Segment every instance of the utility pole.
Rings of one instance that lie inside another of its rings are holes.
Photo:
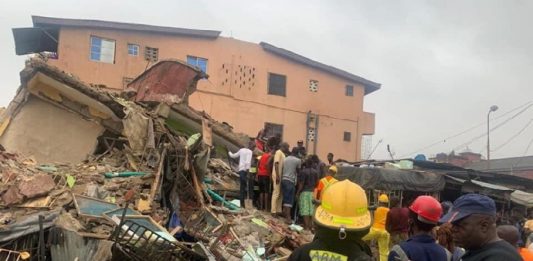
[[[496,105],[494,105],[489,108],[489,111],[487,115],[487,170],[491,169],[490,168],[490,113],[498,110],[498,106]]]

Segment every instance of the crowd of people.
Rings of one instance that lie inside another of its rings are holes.
[[[241,204],[244,205],[245,199],[253,199],[253,185],[256,180],[259,185],[259,191],[257,208],[285,218],[291,224],[298,216],[302,216],[304,228],[313,231],[315,236],[313,241],[295,250],[288,260],[350,260],[411,261],[455,261],[500,260],[511,261],[520,260],[533,261],[533,211],[530,212],[529,220],[520,227],[509,225],[498,226],[497,221],[498,217],[495,202],[487,196],[473,193],[461,196],[454,202],[440,202],[431,196],[423,195],[417,197],[408,207],[402,207],[400,198],[383,194],[379,195],[377,208],[369,207],[366,193],[360,186],[348,180],[339,181],[334,177],[338,170],[333,160],[333,154],[328,154],[328,163],[322,163],[316,155],[308,155],[301,141],[290,151],[289,144],[276,142],[263,147],[264,153],[256,158],[252,156],[256,144],[252,141],[248,147],[240,150],[236,153],[230,153],[230,157],[239,158],[240,190]],[[369,245],[377,244],[377,251],[372,251]],[[526,242],[521,242],[522,234],[526,234]],[[293,208],[298,203],[298,212]]]
[[[333,160],[334,155],[330,152],[327,157],[327,163],[322,162],[317,155],[308,155],[302,140],[298,141],[296,146],[291,149],[287,142],[270,141],[265,144],[261,144],[251,141],[246,148],[242,148],[234,153],[229,150],[229,157],[239,159],[238,169],[240,180],[240,203],[243,208],[248,202],[263,211],[269,211],[274,215],[284,217],[290,223],[299,217],[303,218],[303,224],[305,229],[313,230],[312,219],[316,203],[320,201],[320,194],[322,190],[335,180],[332,176],[338,171]],[[254,157],[253,152],[257,146],[263,153]],[[256,183],[259,188],[258,195],[254,195],[254,187]]]

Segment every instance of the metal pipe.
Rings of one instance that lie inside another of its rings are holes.
[[[44,230],[43,225],[45,217],[43,215],[39,215],[38,217],[39,223],[39,237],[38,260],[41,261],[45,261],[46,259],[45,247],[44,234]]]
[[[315,127],[314,131],[315,133],[315,137],[313,147],[313,154],[316,154],[317,152],[318,135],[319,121],[319,114],[315,114]]]

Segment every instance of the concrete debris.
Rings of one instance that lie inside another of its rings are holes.
[[[6,205],[11,205],[19,203],[21,203],[23,199],[23,196],[20,192],[17,186],[11,186],[2,196],[2,202]]]
[[[20,193],[29,199],[48,194],[48,193],[54,189],[56,184],[51,176],[46,174],[39,174],[30,178],[30,179],[19,182],[18,187]]]
[[[242,260],[259,260],[281,258],[290,254],[290,250],[312,240],[313,235],[306,231],[292,232],[284,220],[254,209],[242,209],[229,202],[238,197],[239,183],[235,168],[225,161],[225,147],[236,148],[244,146],[249,138],[232,132],[205,114],[195,111],[183,103],[195,89],[196,82],[204,76],[198,70],[188,71],[180,86],[166,100],[165,93],[172,90],[140,84],[155,82],[168,70],[172,71],[190,68],[174,61],[166,61],[162,73],[156,68],[132,83],[131,87],[139,92],[135,95],[112,94],[86,85],[75,78],[39,61],[31,60],[21,75],[21,86],[15,99],[0,117],[0,126],[5,126],[0,133],[0,142],[6,147],[0,151],[0,234],[0,242],[13,247],[12,251],[27,251],[33,256],[45,255],[72,259],[94,252],[106,260]],[[35,110],[27,110],[32,103],[39,103],[41,108],[53,107],[54,115],[39,128],[50,130],[46,132],[17,133],[26,120],[36,118]],[[69,119],[75,119],[75,125],[62,124],[53,118],[67,111]],[[41,239],[48,243],[49,250],[37,251]],[[181,225],[185,230],[172,235],[169,230]],[[16,244],[29,237],[40,239],[27,244]],[[27,231],[20,227],[31,223],[35,228]],[[163,102],[181,102],[165,107]],[[70,138],[65,141],[61,140],[66,131]],[[143,247],[134,242],[145,240]],[[62,131],[53,129],[61,124]],[[45,225],[39,230],[39,223]]]

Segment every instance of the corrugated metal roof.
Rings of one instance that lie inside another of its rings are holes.
[[[261,42],[260,45],[263,49],[267,51],[291,60],[326,72],[330,73],[334,75],[351,81],[357,83],[364,85],[365,89],[365,95],[373,92],[381,88],[381,84],[374,82],[353,74],[345,71],[313,60],[303,56],[282,48],[280,48],[265,42]]]
[[[514,157],[510,158],[494,159],[490,160],[490,167],[489,171],[505,171],[507,172],[512,170],[533,169],[533,156],[527,156],[523,157]],[[487,161],[481,161],[480,162],[476,162],[468,164],[466,168],[477,170],[486,170],[487,165]]]
[[[509,191],[513,191],[513,189],[504,186],[493,184],[492,184],[480,181],[475,180],[471,180],[472,183],[482,187],[496,190]]]
[[[476,180],[467,180],[454,177],[449,175],[444,175],[448,178],[457,182],[462,183],[470,182],[471,183],[481,187],[495,190],[508,191],[512,191],[515,190],[504,186],[489,183]]]
[[[97,20],[75,19],[60,18],[37,16],[32,16],[33,25],[36,27],[52,27],[56,26],[75,27],[86,27],[108,29],[115,29],[146,32],[188,36],[204,38],[216,38],[220,35],[221,31],[189,29],[173,27],[155,26],[151,25],[130,23],[114,22]]]

